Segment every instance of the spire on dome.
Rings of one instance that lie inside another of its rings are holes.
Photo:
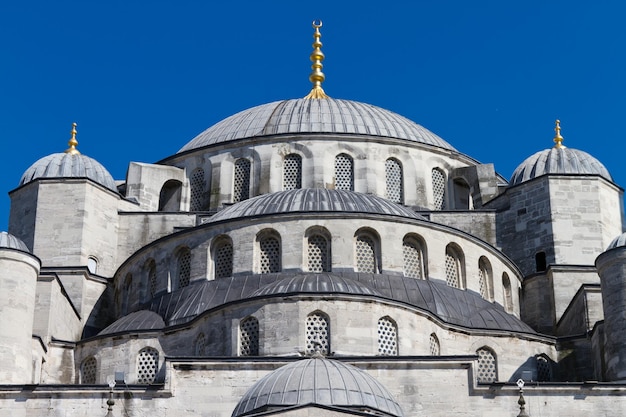
[[[69,148],[64,152],[73,155],[77,155],[81,153],[76,149],[77,144],[78,146],[78,142],[76,139],[77,130],[76,129],[77,123],[73,123],[72,126],[71,135],[72,135],[68,143]]]
[[[313,20],[312,26],[315,30],[313,36],[315,40],[312,45],[314,49],[310,56],[310,59],[313,63],[311,67],[313,71],[309,77],[309,80],[313,83],[313,87],[309,94],[303,98],[307,99],[319,99],[328,98],[321,86],[322,82],[325,80],[325,76],[321,70],[323,67],[322,62],[325,58],[323,53],[321,50],[322,44],[320,40],[321,36],[320,29],[323,25],[321,19],[318,24]]]
[[[560,124],[560,120],[557,119],[555,122],[555,136],[553,139],[555,143],[554,148],[561,149],[559,148],[564,148],[566,147],[562,144],[563,138],[560,133],[561,129]]]

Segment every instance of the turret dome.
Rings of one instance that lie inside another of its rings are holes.
[[[626,246],[626,232],[625,232],[613,239],[607,248],[607,250],[613,249],[618,247],[622,247]]]
[[[3,231],[4,232],[0,232],[0,248],[17,249],[26,252],[30,252],[28,248],[24,242],[18,238],[8,233]]]

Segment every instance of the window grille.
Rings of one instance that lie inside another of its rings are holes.
[[[233,198],[233,202],[236,203],[245,200],[249,198],[250,176],[250,171],[251,165],[249,160],[243,158],[236,160],[235,165],[234,181]]]
[[[187,249],[183,249],[180,253],[178,257],[178,287],[180,288],[188,286],[190,282],[191,252]]]
[[[335,159],[335,189],[339,190],[343,190],[354,191],[353,168],[353,159],[349,155],[345,154],[338,154]]]
[[[486,299],[488,298],[488,294],[486,281],[487,271],[481,266],[480,265],[478,273],[479,277],[479,291],[482,298]]]
[[[478,358],[477,367],[477,382],[482,383],[489,383],[497,381],[497,372],[496,359],[493,353],[490,349],[482,348],[477,351]]]
[[[190,211],[198,211],[203,209],[204,203],[204,194],[206,185],[204,175],[205,177],[205,171],[201,168],[196,168],[192,173],[190,179],[190,192],[191,196],[190,203]]]
[[[259,273],[269,273],[280,272],[280,241],[275,237],[266,237],[259,242],[260,256],[260,264]]]
[[[248,317],[240,322],[240,356],[259,356],[259,325],[258,320],[254,317]]]
[[[137,366],[137,384],[149,384],[153,383],[156,377],[159,358],[159,354],[156,349],[147,347],[143,349],[139,352]]]
[[[81,384],[96,384],[97,368],[97,360],[92,356],[85,359],[82,363],[80,369],[81,380]]]
[[[445,201],[445,177],[442,171],[436,168],[432,170],[432,184],[433,188],[434,210],[443,210],[446,208]]]
[[[311,272],[325,272],[330,271],[330,267],[328,245],[327,239],[321,235],[313,235],[308,238],[308,270]]]
[[[403,242],[404,272],[404,276],[414,278],[421,279],[423,278],[422,259],[422,254],[420,246],[415,242],[406,238]]]
[[[151,299],[155,296],[157,289],[156,268],[154,261],[151,261],[148,268],[148,274],[149,288]]]
[[[358,235],[356,242],[356,266],[358,272],[375,273],[377,272],[375,242],[369,235]]]
[[[439,341],[437,337],[433,332],[430,336],[429,341],[430,356],[440,356],[440,345]]]
[[[385,165],[387,194],[386,198],[396,203],[403,203],[403,185],[402,168],[398,161],[390,158],[386,160]]]
[[[397,336],[397,328],[395,323],[388,317],[383,317],[378,320],[378,351],[379,355],[388,356],[394,356],[398,355]]]
[[[286,190],[298,189],[302,188],[302,160],[300,155],[294,154],[290,154],[285,156],[283,164],[283,189]]]
[[[550,364],[547,358],[543,356],[536,356],[537,366],[537,380],[543,382],[551,381],[551,369]]]
[[[330,325],[328,317],[322,313],[313,313],[308,315],[306,325],[306,354],[312,354],[319,351],[321,354],[328,355],[330,351]]]
[[[198,356],[202,356],[206,355],[206,337],[204,333],[200,333],[197,337],[195,343],[195,355]]]
[[[215,278],[226,278],[232,276],[233,264],[233,247],[231,243],[226,241],[221,241],[216,247],[214,251],[214,260]]]
[[[502,279],[504,295],[504,299],[505,309],[507,312],[511,312],[513,305],[512,298],[511,283],[507,273],[503,273]]]
[[[460,276],[459,265],[459,260],[455,253],[452,250],[448,249],[446,251],[445,263],[446,277],[446,281],[447,285],[456,288],[460,288],[460,284],[459,280]]]

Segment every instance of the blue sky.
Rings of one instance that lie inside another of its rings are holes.
[[[323,19],[325,91],[331,96],[374,104],[401,114],[430,129],[463,152],[484,163],[494,162],[497,171],[509,179],[515,167],[531,154],[551,146],[555,118],[561,119],[565,145],[588,152],[605,164],[618,184],[626,186],[622,119],[626,106],[626,32],[623,21],[626,10],[624,1],[443,1],[227,1],[26,1],[3,2],[0,8],[0,144],[4,162],[0,166],[0,231],[7,228],[10,201],[7,193],[16,187],[23,172],[39,158],[66,149],[72,122],[78,122],[79,151],[101,162],[116,179],[124,179],[129,161],[154,162],[169,156],[203,130],[237,111],[275,100],[302,97],[308,93],[313,19]]]

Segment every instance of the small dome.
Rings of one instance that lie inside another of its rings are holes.
[[[30,253],[29,249],[23,241],[16,237],[8,233],[3,231],[4,232],[0,232],[0,248],[4,248],[15,249]]]
[[[87,178],[117,193],[117,187],[114,180],[109,172],[98,162],[91,158],[81,154],[65,153],[55,153],[42,158],[29,167],[22,176],[19,185],[21,186],[39,178]]]
[[[390,111],[368,104],[347,100],[326,98],[324,99],[295,99],[273,102],[248,109],[222,120],[200,134],[180,149],[178,153],[240,139],[285,134],[313,133],[328,134],[352,134],[395,138],[430,145],[450,150],[456,150],[443,139],[421,126],[404,117]]]
[[[613,249],[618,247],[622,247],[626,246],[626,233],[623,233],[617,237],[611,241],[611,242],[607,248],[607,250]]]
[[[249,217],[284,213],[307,212],[332,212],[382,214],[413,218],[424,218],[410,209],[377,196],[348,191],[315,188],[311,189],[297,189],[262,195],[237,203],[222,210],[210,218],[208,222],[214,222]]]
[[[327,273],[311,273],[301,274],[279,280],[262,287],[253,293],[250,297],[295,293],[339,293],[359,295],[368,295],[383,296],[380,292],[369,287],[363,283],[326,272]]]
[[[335,360],[320,358],[310,358],[297,361],[284,366],[267,375],[255,383],[243,396],[232,413],[232,417],[237,417],[264,411],[268,409],[284,408],[311,404],[328,406],[336,408],[361,411],[366,408],[379,415],[398,416],[403,416],[401,407],[384,386],[369,374],[355,367]]]
[[[536,153],[528,158],[515,169],[510,181],[510,185],[516,185],[534,178],[547,174],[568,174],[599,175],[610,181],[613,181],[611,175],[602,163],[588,153],[575,149],[563,147],[554,147]]]
[[[161,316],[154,312],[146,310],[141,310],[129,314],[119,319],[100,332],[99,335],[104,335],[128,331],[151,330],[158,330],[164,328],[165,324]]]

